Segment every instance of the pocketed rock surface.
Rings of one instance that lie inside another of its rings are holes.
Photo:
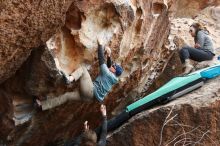
[[[148,146],[165,146],[180,145],[200,145],[211,146],[220,144],[219,138],[220,134],[219,120],[220,116],[219,106],[220,102],[220,90],[219,85],[220,77],[206,81],[204,86],[165,105],[158,105],[133,117],[126,123],[118,129],[110,134],[108,138],[108,145],[111,146],[141,146],[139,145]],[[212,61],[206,61],[195,65],[198,69],[219,63],[217,57],[220,53],[220,41],[219,37],[220,31],[218,24],[219,18],[219,7],[213,6],[206,8],[199,12],[194,19],[190,18],[173,18],[171,21],[171,29],[169,39],[174,40],[173,43],[174,48],[179,49],[185,45],[194,46],[194,41],[188,32],[190,25],[194,22],[200,22],[206,26],[214,43],[216,55]],[[175,55],[171,58],[162,75],[157,78],[150,88],[157,89],[174,76],[181,72],[178,67],[181,67],[180,62],[177,62],[178,54],[173,54]],[[153,90],[149,91],[153,93]]]
[[[172,0],[137,0],[124,1],[120,0],[81,0],[47,1],[40,1],[2,1],[0,5],[1,14],[0,35],[0,101],[1,105],[0,112],[0,143],[6,144],[10,146],[40,146],[53,145],[56,141],[69,139],[79,134],[82,129],[82,123],[88,119],[91,128],[95,128],[100,122],[101,117],[99,110],[100,103],[96,101],[91,103],[70,101],[56,108],[45,111],[37,110],[33,104],[33,97],[46,97],[53,98],[60,95],[78,88],[79,82],[74,82],[67,86],[58,70],[62,70],[66,74],[70,74],[82,65],[86,65],[93,80],[94,80],[98,73],[97,46],[97,38],[112,49],[112,59],[125,69],[119,81],[105,99],[108,111],[108,118],[112,117],[110,112],[133,91],[137,92],[142,97],[151,92],[181,72],[181,65],[178,56],[178,50],[182,39],[188,44],[193,45],[192,39],[188,34],[188,26],[195,20],[200,20],[207,25],[216,47],[219,47],[219,12],[218,1],[204,1],[200,3],[194,0],[187,3],[183,0],[176,2]],[[114,134],[110,136],[108,145],[149,145],[158,145],[158,140],[159,130],[164,119],[173,103],[178,102],[183,103],[173,107],[173,111],[182,111],[176,118],[183,119],[185,114],[189,122],[192,121],[191,126],[200,125],[200,120],[216,122],[217,119],[202,115],[218,114],[217,108],[218,104],[217,97],[213,95],[212,100],[199,110],[198,121],[193,122],[189,117],[194,116],[192,112],[196,104],[190,105],[191,103],[179,101],[185,99],[185,96],[167,105],[142,113],[131,120]],[[168,141],[175,130],[166,126],[161,145]],[[218,92],[218,86],[212,87],[218,79],[209,82],[206,86],[213,90],[206,93]],[[145,125],[149,125],[148,132],[136,129],[136,124],[140,125],[139,129],[146,128]],[[148,112],[153,114],[154,120],[158,118],[158,122],[150,121]],[[204,126],[214,126],[210,130],[218,129],[218,125],[208,124]],[[206,135],[202,142],[211,144]],[[191,98],[200,105],[200,98]],[[209,98],[204,91],[204,100]],[[122,143],[119,138],[128,139]],[[217,136],[212,138],[217,142]],[[146,117],[141,120],[141,116]],[[214,113],[210,112],[212,108]]]

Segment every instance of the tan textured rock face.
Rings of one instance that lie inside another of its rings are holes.
[[[218,85],[220,77],[218,78],[207,82],[203,87],[172,102],[166,105],[156,107],[150,110],[138,114],[117,130],[110,134],[108,140],[108,146],[138,146],[143,145],[150,146],[192,145],[207,145],[205,146],[219,145],[219,119],[219,96],[220,90]],[[203,62],[210,65],[217,62],[217,57],[220,53],[219,51],[220,41],[219,37],[220,31],[219,26],[219,6],[211,6],[213,7],[208,7],[201,11],[197,8],[197,15],[194,19],[190,18],[178,18],[172,17],[170,34],[168,39],[173,49],[179,50],[183,44],[187,44],[193,46],[194,44],[193,38],[189,35],[188,31],[190,26],[193,22],[199,22],[205,25],[209,31],[215,47],[216,49],[216,56],[212,62]],[[149,89],[148,92],[152,92],[153,90],[158,88],[173,76],[178,75],[181,71],[180,69],[181,65],[178,59],[177,60],[178,55],[173,55],[163,73],[153,84]],[[180,16],[180,11],[176,13]],[[200,62],[197,66],[202,65]],[[184,17],[188,10],[182,17]]]
[[[3,113],[1,120],[2,122],[0,135],[2,140],[9,145],[27,146],[31,145],[36,146],[52,145],[51,143],[59,139],[67,139],[76,135],[82,130],[81,126],[84,120],[88,120],[92,128],[99,124],[100,117],[98,109],[99,105],[96,101],[92,103],[70,102],[48,111],[36,111],[31,103],[34,96],[47,96],[54,97],[77,88],[78,82],[73,82],[70,86],[66,86],[59,72],[61,70],[68,74],[76,70],[79,66],[83,64],[87,66],[92,77],[94,79],[98,73],[98,66],[96,50],[97,46],[97,38],[100,38],[104,44],[112,48],[112,56],[115,61],[123,66],[124,72],[118,85],[116,85],[106,98],[105,104],[108,108],[109,118],[112,110],[118,105],[121,98],[125,97],[132,91],[136,91],[143,96],[150,91],[149,87],[154,83],[156,84],[151,91],[162,84],[172,76],[181,72],[177,69],[178,55],[170,50],[177,50],[178,46],[174,40],[175,33],[170,32],[171,22],[175,23],[179,19],[168,19],[175,11],[171,10],[172,6],[176,9],[176,5],[172,1],[160,0],[134,0],[130,1],[118,0],[83,0],[81,1],[74,1],[70,6],[68,1],[58,1],[60,2],[49,1],[33,2],[30,8],[31,12],[38,8],[38,13],[28,13],[27,22],[23,31],[13,28],[20,23],[13,24],[8,17],[3,17],[5,21],[1,26],[8,28],[5,34],[0,35],[0,40],[4,41],[3,45],[5,49],[1,52],[2,54],[10,52],[20,59],[8,60],[9,65],[2,64],[2,81],[16,71],[23,61],[28,57],[28,59],[16,73],[16,74],[2,84],[0,94],[1,102],[5,101],[7,106],[2,107],[1,111],[8,111]],[[15,127],[12,120],[13,118],[16,125],[20,122],[19,117],[26,115],[33,114],[30,121],[22,125]],[[12,9],[5,9],[7,13],[15,9],[19,20],[23,20],[23,14],[12,7]],[[164,70],[164,74],[157,83],[155,80]],[[218,19],[218,10],[214,10],[212,14]],[[112,144],[121,145],[113,137]],[[184,28],[181,33],[185,31],[189,24],[183,23]],[[31,47],[36,47],[41,45],[45,45],[35,49],[30,53]],[[165,68],[170,59],[175,61]],[[26,52],[15,54],[22,50],[21,47]],[[18,36],[22,42],[15,40]],[[28,108],[20,108],[28,104]],[[19,3],[18,6],[23,6],[23,3]],[[5,41],[7,34],[9,39]],[[5,56],[10,58],[11,54]],[[217,19],[212,23],[216,24]],[[9,0],[8,5],[12,3]],[[61,28],[63,22],[65,25]],[[15,33],[7,33],[11,31]]]
[[[219,0],[201,0],[199,1],[195,0],[180,0],[176,2],[177,4],[174,9],[176,9],[177,13],[175,14],[177,18],[178,17],[192,17],[196,16],[199,12],[201,10],[209,6],[216,6],[220,4]]]
[[[43,44],[47,40],[56,32],[59,27],[63,25],[65,18],[65,14],[70,4],[71,0],[61,1],[51,1],[43,0],[29,1],[17,0],[19,1],[7,0],[8,1],[2,0],[0,6],[0,24],[1,22],[0,29],[0,84],[14,74],[15,72],[27,58],[30,54],[32,48],[37,47]]]
[[[30,114],[33,109],[23,110],[19,107],[24,104],[30,105],[30,100],[35,96],[48,96],[53,97],[72,90],[77,87],[78,83],[76,82],[69,86],[65,85],[60,74],[57,69],[63,70],[67,75],[78,68],[80,64],[85,64],[90,67],[89,71],[94,79],[98,72],[98,66],[96,50],[97,46],[97,37],[101,39],[104,44],[112,47],[112,55],[114,60],[123,66],[125,71],[118,85],[116,85],[106,99],[105,103],[108,105],[109,114],[117,104],[116,100],[127,95],[130,91],[134,89],[140,92],[145,91],[160,73],[166,63],[171,55],[169,45],[163,46],[164,42],[168,36],[169,30],[169,24],[168,13],[166,5],[163,1],[158,1],[155,5],[150,1],[119,1],[121,0],[95,1],[92,0],[88,1],[74,1],[66,14],[65,26],[56,31],[52,28],[48,27],[48,31],[53,31],[54,35],[47,43],[48,48],[40,47],[32,52],[29,58],[17,72],[15,76],[12,77],[1,86],[8,93],[7,98],[13,101],[9,106],[14,106],[14,117]],[[11,145],[18,145],[22,146],[29,145],[33,145],[42,146],[61,138],[69,138],[75,135],[81,131],[81,125],[84,120],[89,120],[91,127],[95,127],[99,122],[100,119],[98,109],[99,103],[95,102],[89,104],[80,102],[73,101],[51,110],[42,112],[37,111],[28,123],[13,129],[6,124],[4,126],[10,130],[9,136],[5,132],[5,137],[9,137],[7,142]],[[50,16],[45,16],[45,21]],[[13,119],[11,114],[8,119]],[[15,124],[20,122],[15,119]],[[58,59],[56,62],[54,58]],[[46,22],[42,24],[46,25]]]

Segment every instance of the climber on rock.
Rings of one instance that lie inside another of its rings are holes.
[[[181,49],[179,53],[180,57],[182,63],[185,64],[185,69],[184,74],[186,74],[190,73],[193,69],[194,68],[192,64],[190,63],[190,59],[196,61],[200,62],[208,60],[212,60],[215,55],[214,50],[213,44],[211,38],[209,37],[209,33],[207,29],[200,24],[198,23],[193,23],[190,27],[189,32],[194,39],[195,44],[194,47],[192,47],[186,46]]]
[[[37,99],[36,101],[38,105],[38,106],[42,108],[42,110],[46,110],[60,105],[68,101],[69,100],[74,100],[93,101],[95,97],[99,102],[102,102],[107,94],[111,90],[112,86],[118,82],[118,77],[122,74],[123,70],[122,67],[115,63],[112,63],[111,58],[111,49],[107,46],[105,50],[107,55],[107,64],[105,64],[105,58],[103,46],[100,43],[100,41],[96,41],[98,42],[98,57],[100,69],[100,73],[93,83],[89,73],[86,68],[86,67],[82,66],[75,71],[69,76],[65,76],[67,84],[73,81],[81,80],[80,81],[80,85],[79,90],[75,90],[72,92],[67,92],[64,94],[54,98],[47,98],[47,100],[41,101]]]

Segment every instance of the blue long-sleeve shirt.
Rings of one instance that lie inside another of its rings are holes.
[[[105,63],[103,47],[100,44],[98,47],[98,56],[100,68],[100,72],[98,76],[93,83],[94,87],[93,89],[95,97],[96,97],[98,101],[102,102],[107,94],[111,90],[112,86],[118,82],[118,77],[117,79],[116,75],[109,71],[109,70],[106,64]]]

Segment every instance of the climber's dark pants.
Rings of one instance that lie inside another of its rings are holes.
[[[208,51],[207,52],[203,50],[198,48],[194,48],[187,46],[185,47],[184,47],[179,51],[179,55],[182,63],[185,63],[185,60],[188,59],[192,59],[192,60],[200,62],[208,60],[212,60],[214,56],[214,54],[212,52]]]

